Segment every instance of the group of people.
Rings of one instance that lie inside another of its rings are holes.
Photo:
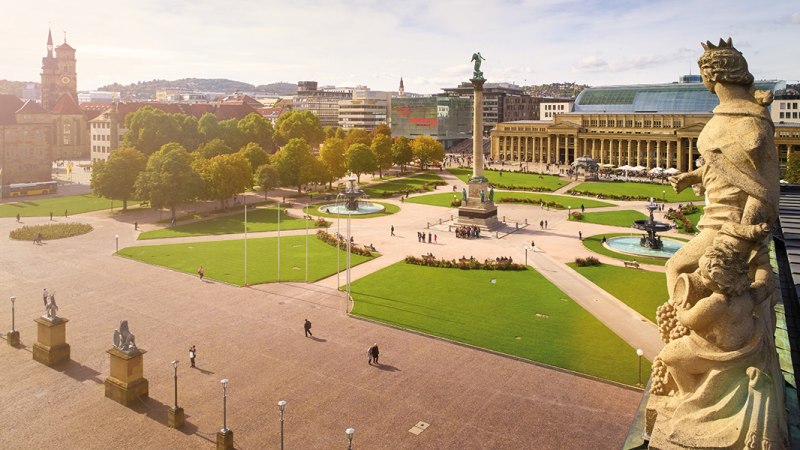
[[[540,220],[540,229],[544,230],[548,228],[548,224],[547,220]]]
[[[434,234],[430,232],[427,233],[423,231],[424,232],[418,232],[418,242],[426,243],[426,236],[427,238],[427,243],[438,243],[438,235]]]
[[[481,233],[480,227],[472,225],[464,225],[457,227],[455,232],[457,238],[468,239],[475,238],[479,238]]]
[[[509,264],[513,263],[513,259],[511,257],[507,257],[501,256],[502,257],[497,257],[495,260],[496,263],[501,264]]]

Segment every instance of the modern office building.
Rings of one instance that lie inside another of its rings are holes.
[[[484,99],[483,114],[484,132],[488,133],[491,129],[499,123],[518,120],[539,120],[537,105],[539,100],[525,94],[522,88],[510,83],[484,83]],[[454,88],[443,88],[444,95],[472,100],[474,86],[469,82],[464,82]]]
[[[388,123],[392,98],[392,93],[383,91],[372,91],[363,86],[358,86],[353,91],[353,98],[350,100],[339,100],[338,126],[345,129],[360,128],[371,130],[379,125]]]
[[[391,127],[393,136],[404,136],[412,139],[418,136],[430,136],[440,141],[446,149],[458,142],[471,137],[472,129],[472,101],[467,98],[451,96],[414,97],[393,98],[391,108]]]
[[[574,103],[573,99],[554,99],[542,99],[539,105],[539,118],[542,120],[551,120],[556,115],[571,112]]]
[[[624,165],[667,168],[672,167],[685,171],[692,169],[697,156],[697,137],[712,115],[711,111],[718,103],[717,97],[707,91],[701,83],[679,83],[675,84],[640,86],[620,86],[586,89],[575,100],[574,112],[555,115],[552,121],[518,121],[499,124],[492,132],[491,157],[498,160],[569,164],[579,157],[587,154],[602,164]],[[782,168],[789,153],[800,149],[800,124],[776,123],[775,137]],[[783,82],[759,82],[755,87],[773,91],[784,88]]]
[[[774,96],[774,100],[771,106],[771,115],[772,119],[776,124],[789,123],[800,124],[800,93],[792,90],[786,90],[778,93]]]
[[[335,88],[331,87],[323,88],[318,88],[317,81],[299,81],[297,95],[294,97],[293,110],[304,110],[311,111],[319,117],[322,126],[338,126],[339,102],[343,100],[349,100],[353,98],[353,88]]]

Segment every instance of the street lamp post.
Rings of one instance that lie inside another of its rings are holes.
[[[309,237],[308,216],[309,218],[308,209],[309,205],[310,204],[306,203],[305,214],[306,239],[305,240],[305,282],[308,283],[309,261],[308,257],[309,249]]]
[[[12,304],[12,333],[16,332],[15,327],[15,303],[16,297],[11,295],[10,299]]]
[[[527,267],[528,263],[528,246],[524,246],[525,254],[525,264]]]
[[[223,385],[223,426],[221,430],[220,430],[223,434],[228,432],[226,417],[227,407],[226,408],[227,402],[227,386],[230,380],[227,379],[223,379],[219,382]]]
[[[178,406],[178,381],[177,370],[179,362],[178,360],[173,360],[171,364],[173,368],[174,384],[174,407],[170,408],[168,412],[168,426],[175,429],[181,428],[185,422],[184,410]]]
[[[348,444],[348,450],[352,450],[352,441],[355,430],[354,428],[350,427],[345,430],[346,436],[347,434]]]
[[[643,353],[644,353],[642,349],[638,349],[637,348],[636,353],[638,357],[638,381],[637,386],[641,387],[642,385],[641,372],[642,359]]]
[[[19,344],[20,339],[19,338],[19,332],[15,328],[15,303],[16,297],[11,295],[10,300],[12,304],[12,330],[6,333],[6,340],[8,345],[16,348]]]
[[[280,450],[284,450],[284,415],[285,407],[287,402],[284,400],[279,400],[278,404],[280,411]]]
[[[116,252],[118,252],[119,248],[119,234],[115,235],[115,244]]]

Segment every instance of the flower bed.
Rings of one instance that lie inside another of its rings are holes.
[[[11,239],[34,241],[40,233],[42,240],[52,240],[65,238],[90,233],[93,229],[92,225],[80,223],[59,223],[57,224],[50,224],[30,226],[25,226],[11,231],[9,235]]]
[[[347,244],[346,239],[339,238],[323,230],[317,230],[317,238],[332,246],[337,246],[337,241],[339,249],[347,251]],[[350,253],[362,256],[370,257],[374,256],[373,251],[366,247],[354,244],[350,244]]]
[[[456,259],[448,260],[443,258],[441,259],[431,256],[416,257],[414,256],[408,256],[404,259],[407,264],[411,264],[424,266],[444,268],[456,268],[464,270],[527,270],[527,266],[520,264],[506,261],[498,262],[495,260],[487,259],[483,263],[473,258],[468,259],[464,258],[457,260]]]

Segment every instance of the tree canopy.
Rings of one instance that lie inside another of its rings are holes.
[[[150,155],[145,170],[140,173],[135,183],[135,194],[138,198],[149,200],[153,208],[167,207],[171,210],[172,218],[175,219],[177,205],[194,200],[201,192],[204,182],[192,167],[192,158],[185,148],[176,143],[165,144],[160,150]]]
[[[268,164],[263,164],[256,169],[254,176],[255,183],[259,185],[260,189],[264,192],[264,196],[266,201],[268,191],[280,186],[280,177],[278,172],[274,165]]]
[[[405,166],[413,161],[413,151],[411,147],[411,140],[405,137],[401,136],[396,139],[392,145],[392,150],[393,162],[401,167],[401,172],[404,172]]]
[[[348,131],[344,139],[345,144],[348,149],[354,144],[363,144],[369,147],[372,142],[372,136],[369,132],[364,129],[358,128],[353,128]]]
[[[306,167],[313,158],[311,154],[309,146],[304,139],[295,138],[290,140],[272,157],[273,163],[278,172],[282,186],[297,186],[298,193],[302,192],[302,184],[307,182],[308,173]]]
[[[237,124],[245,143],[253,143],[257,144],[263,149],[269,153],[274,153],[275,147],[273,140],[274,130],[271,122],[259,114],[255,113],[251,113],[241,120]]]
[[[320,151],[320,157],[330,177],[329,185],[334,180],[342,177],[346,174],[345,157],[346,147],[342,139],[333,137],[325,140]]]
[[[254,170],[263,165],[269,163],[270,159],[269,154],[258,144],[254,142],[250,142],[245,146],[240,149],[238,153],[246,157]]]
[[[135,183],[138,176],[146,167],[147,159],[140,151],[132,148],[123,147],[117,149],[111,153],[107,161],[100,160],[94,163],[91,178],[91,187],[96,195],[112,199],[121,200],[123,204],[123,210],[127,210],[127,201],[133,196]]]
[[[197,165],[198,170],[205,183],[204,198],[211,200],[219,200],[221,209],[226,209],[228,199],[252,186],[253,177],[250,163],[244,155],[238,153],[219,155],[207,160],[200,161]]]
[[[391,167],[393,162],[392,145],[393,144],[392,139],[384,134],[376,134],[372,142],[371,149],[375,156],[376,165],[379,171],[379,176],[382,177],[382,171]]]
[[[370,147],[364,144],[353,144],[348,149],[345,156],[346,165],[349,170],[357,176],[357,179],[360,183],[360,174],[374,171],[377,167],[375,156]]]
[[[411,142],[414,157],[419,160],[422,168],[424,168],[434,162],[442,161],[445,155],[443,145],[437,140],[428,136],[419,136]]]
[[[791,184],[800,184],[800,152],[794,151],[789,153],[786,165],[785,181]]]
[[[184,143],[195,135],[194,130],[188,131],[184,134],[181,126],[187,126],[192,121],[184,121],[180,114],[170,114],[149,106],[145,106],[134,112],[127,115],[125,119],[125,125],[128,130],[123,139],[123,146],[139,149],[144,155],[149,155],[160,149],[163,145],[172,142]]]
[[[310,111],[297,110],[288,112],[282,115],[277,119],[275,127],[274,140],[275,144],[279,146],[286,145],[291,139],[300,138],[304,139],[309,145],[316,145],[323,141],[324,134],[319,117]]]
[[[209,159],[219,155],[228,154],[234,153],[234,150],[229,146],[223,140],[219,138],[215,138],[210,141],[204,143],[199,146],[196,151],[198,154],[204,158]]]

